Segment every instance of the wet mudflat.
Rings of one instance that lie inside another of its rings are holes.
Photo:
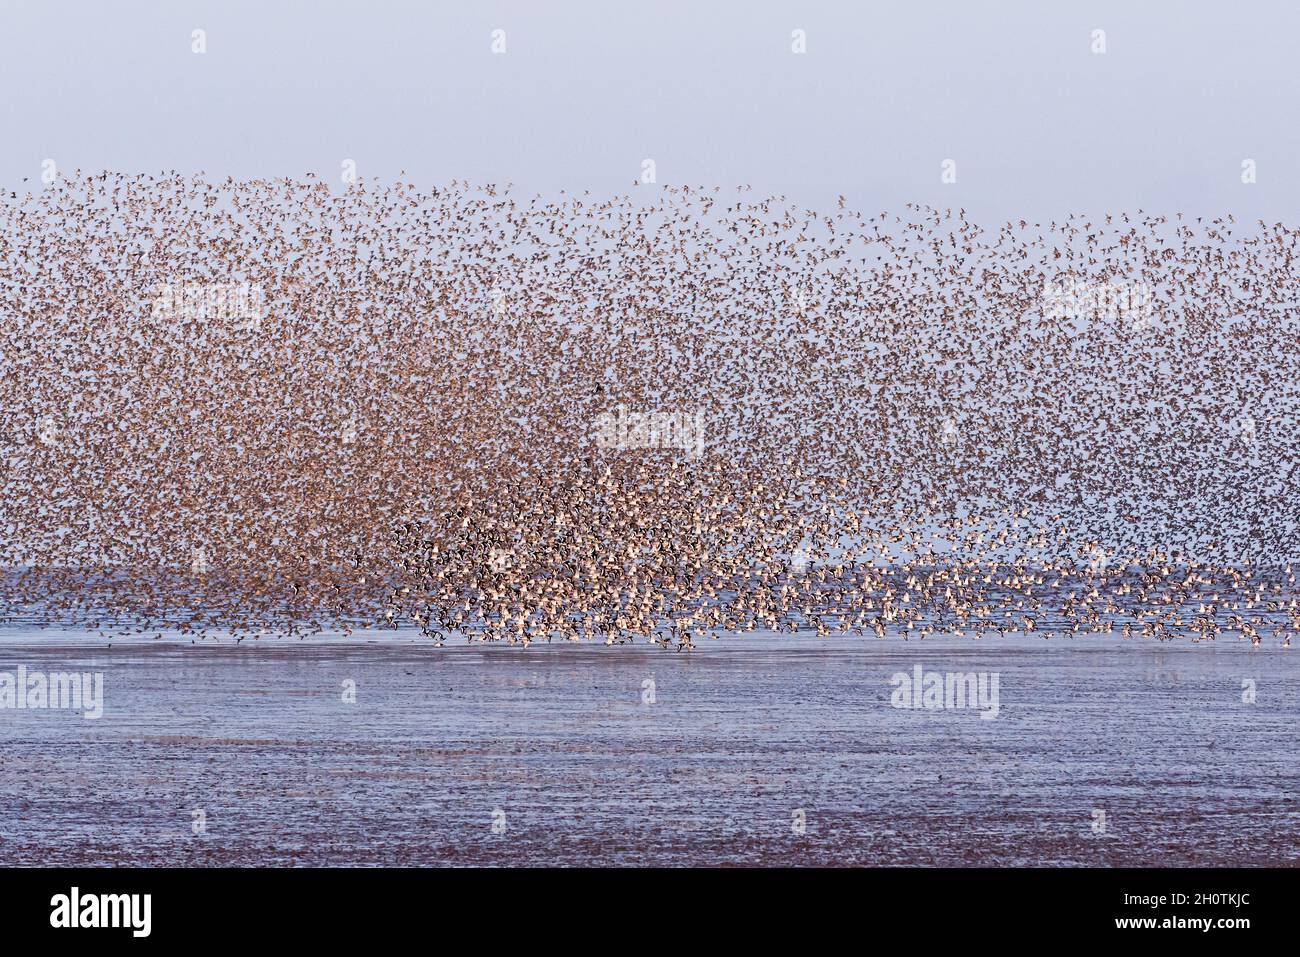
[[[0,633],[0,670],[103,672],[105,713],[96,721],[69,710],[0,710],[0,858],[11,864],[340,865],[460,864],[1269,865],[1300,863],[1300,652],[1236,642],[1157,644],[1096,637],[1074,640],[721,638],[689,654],[630,646],[431,646],[411,641],[126,642],[13,630]],[[996,673],[998,716],[985,719],[978,708],[894,708],[891,675]],[[1254,702],[1242,701],[1246,680],[1254,681]]]

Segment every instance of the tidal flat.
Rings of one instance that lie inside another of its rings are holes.
[[[694,652],[581,644],[432,646],[411,637],[219,642],[101,640],[85,633],[11,629],[0,632],[0,671],[102,673],[103,715],[94,720],[73,709],[0,708],[0,858],[18,865],[866,865],[919,866],[1296,865],[1300,860],[1300,661],[1297,652],[1229,640],[1195,645],[1109,638],[879,639],[759,635],[703,642]],[[898,675],[915,676],[918,664],[927,675],[997,675],[996,718],[974,707],[910,707],[922,698],[898,695]]]

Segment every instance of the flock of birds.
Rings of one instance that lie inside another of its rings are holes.
[[[653,642],[680,649],[730,631],[912,637],[1101,634],[1202,641],[1224,636],[1287,646],[1300,628],[1293,567],[1300,531],[1296,412],[1300,412],[1300,231],[1279,224],[1137,213],[980,227],[961,210],[910,206],[899,214],[854,212],[845,199],[821,213],[746,188],[638,187],[622,197],[515,198],[511,187],[318,182],[77,173],[37,192],[0,201],[0,569],[0,618],[36,624],[79,624],[109,635],[255,636],[412,627],[433,640]],[[689,451],[664,421],[699,422],[700,448]],[[599,423],[617,414],[640,423],[602,442]]]

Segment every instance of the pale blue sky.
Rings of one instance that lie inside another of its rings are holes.
[[[898,209],[908,201],[964,206],[980,219],[1058,216],[1123,208],[1261,217],[1293,223],[1300,205],[1300,73],[1294,66],[1300,4],[1288,2],[846,2],[382,2],[76,2],[0,1],[0,183],[8,189],[40,187],[41,160],[52,157],[61,169],[206,172],[211,176],[300,176],[311,170],[337,183],[343,159],[356,159],[360,175],[390,179],[404,168],[421,185],[456,179],[515,184],[524,193],[590,189],[603,195],[630,187],[646,157],[656,160],[659,183],[750,184],[811,205],[827,206],[842,192],[862,210]],[[1241,161],[1257,160],[1258,183],[1241,184]],[[207,30],[207,54],[191,53],[191,30]],[[957,160],[957,184],[940,183],[940,164]],[[806,30],[807,54],[791,53],[791,30]],[[507,54],[491,53],[492,30],[506,30]],[[1107,54],[1091,53],[1092,30],[1106,30]]]

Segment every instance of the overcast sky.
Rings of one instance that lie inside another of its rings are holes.
[[[343,160],[354,159],[360,175],[391,179],[402,169],[424,186],[456,179],[515,184],[524,193],[590,189],[600,195],[626,190],[651,158],[660,184],[751,185],[812,205],[825,206],[842,193],[863,210],[897,209],[909,201],[964,207],[983,220],[1131,209],[1260,216],[1295,224],[1300,192],[1300,71],[1295,67],[1300,4],[1289,2],[916,2],[883,3],[735,2],[339,2],[77,2],[0,0],[0,181],[7,189],[40,188],[41,161],[52,158],[60,170],[205,171],[212,177],[301,176],[311,170],[338,184]],[[940,182],[945,159],[956,160],[956,184]],[[1256,161],[1257,183],[1242,184],[1244,159]],[[792,53],[794,30],[805,30],[807,53]],[[191,52],[196,29],[206,31],[206,53]],[[505,54],[493,54],[493,30],[505,31]],[[1105,54],[1093,53],[1093,30],[1105,30]]]

